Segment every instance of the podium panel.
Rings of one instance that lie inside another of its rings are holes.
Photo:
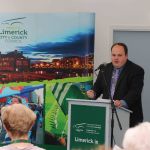
[[[92,150],[90,149],[96,150],[101,145],[105,145],[106,148],[110,147],[110,143],[111,139],[110,140],[111,134],[111,117],[112,112],[110,100],[99,99],[97,100],[68,99],[69,108],[68,111],[68,137],[67,150]],[[114,118],[114,141],[115,139],[117,145],[121,145],[122,140],[124,133],[129,126],[129,111],[125,109],[117,109],[118,115],[120,119],[121,117],[121,122],[123,130],[119,131],[120,130],[118,124],[117,126],[117,121],[115,115]]]
[[[129,110],[124,108],[118,109],[116,107],[116,109],[118,116],[120,122],[122,127],[122,130],[120,130],[116,117],[115,115],[114,118],[114,139],[115,143],[113,143],[119,146],[122,146],[122,142],[125,131],[129,128],[129,121],[130,113],[131,113],[133,112]]]
[[[110,131],[109,124],[111,123],[107,123],[110,121],[110,105],[109,105],[106,103],[97,103],[97,101],[87,100],[81,100],[69,99],[68,126],[68,141],[67,150],[79,150],[87,149],[85,150],[97,149],[100,145],[104,145],[104,143],[107,147],[109,144],[109,129]]]

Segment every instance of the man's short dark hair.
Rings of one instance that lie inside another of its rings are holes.
[[[129,54],[128,53],[128,48],[126,44],[122,43],[115,43],[111,46],[111,50],[112,52],[112,48],[117,45],[122,46],[124,49],[125,55]]]

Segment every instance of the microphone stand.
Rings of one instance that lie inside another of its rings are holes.
[[[104,68],[101,68],[100,70],[102,74],[105,84],[107,91],[108,94],[111,101],[112,114],[111,123],[111,149],[113,146],[113,141],[114,135],[113,137],[114,125],[114,113],[116,116],[116,120],[117,118],[118,125],[120,129],[121,130],[122,130],[122,126],[119,119],[116,109],[116,108],[114,104],[113,100],[111,96],[110,91],[108,87],[107,82],[104,75]]]

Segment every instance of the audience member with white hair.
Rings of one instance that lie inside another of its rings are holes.
[[[125,134],[123,139],[122,146],[124,148],[121,148],[116,145],[114,146],[113,150],[150,150],[150,122],[143,122],[136,126],[128,129]]]

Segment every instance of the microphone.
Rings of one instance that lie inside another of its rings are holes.
[[[104,69],[107,65],[107,63],[102,63],[102,65],[101,63],[97,69],[95,69],[95,71],[99,70],[104,71]]]

